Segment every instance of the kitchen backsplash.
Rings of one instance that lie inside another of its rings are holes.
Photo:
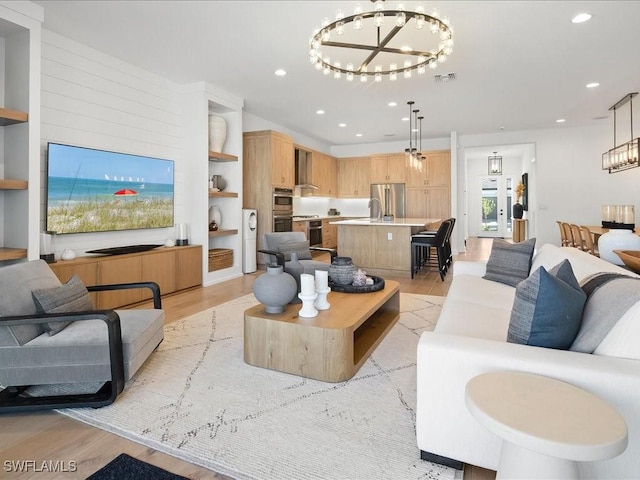
[[[317,197],[293,197],[293,211],[294,215],[312,215],[327,216],[329,209],[333,208],[340,213],[340,216],[365,217],[369,217],[368,199],[345,199]]]

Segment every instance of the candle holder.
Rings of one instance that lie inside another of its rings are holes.
[[[327,295],[332,289],[328,288],[323,290],[316,290],[317,297],[314,303],[314,307],[318,310],[327,310],[331,307],[327,299]]]
[[[318,310],[314,306],[314,301],[318,296],[317,292],[312,295],[304,295],[300,292],[298,295],[302,302],[302,307],[300,310],[298,315],[301,317],[310,318],[316,317],[318,314]]]

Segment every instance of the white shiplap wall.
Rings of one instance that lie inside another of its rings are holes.
[[[174,223],[179,223],[185,214],[185,167],[182,149],[182,129],[183,121],[180,89],[178,85],[110,56],[44,29],[42,39],[41,150],[41,230],[45,228],[46,176],[46,155],[48,142],[60,143],[167,159],[175,161],[175,192]],[[62,235],[55,238],[55,249],[58,256],[64,248],[74,249],[78,254],[94,248],[142,243],[163,243],[169,238],[174,238],[174,228],[99,233]]]

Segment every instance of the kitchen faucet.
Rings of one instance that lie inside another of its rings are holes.
[[[376,218],[378,221],[382,219],[382,209],[381,204],[379,199],[374,197],[370,199],[368,203],[368,207],[370,208],[370,218],[375,218],[371,215],[372,211],[372,205],[375,200],[378,204],[379,209],[378,210],[378,214]]]

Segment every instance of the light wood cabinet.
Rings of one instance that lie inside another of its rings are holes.
[[[293,189],[295,180],[294,149],[293,142],[291,138],[278,132],[267,130],[268,131],[244,132],[243,137],[243,207],[257,209],[257,239],[258,245],[262,245],[262,237],[264,233],[273,231],[273,187]]]
[[[337,178],[337,158],[315,151],[311,155],[311,179],[312,183],[319,187],[317,190],[309,190],[309,193],[314,196],[330,196],[334,197],[338,195]]]
[[[284,135],[272,132],[270,140],[270,151],[271,181],[272,186],[293,189],[295,184],[295,176],[294,153],[293,143],[292,139]]]
[[[371,173],[371,161],[369,157],[353,157],[338,159],[337,163],[338,167],[338,196],[344,198],[368,198],[370,195]]]
[[[451,217],[450,196],[450,189],[447,187],[441,187],[423,188],[406,188],[406,216],[410,218],[438,218],[443,220]]]
[[[87,286],[152,281],[159,285],[161,294],[164,295],[202,284],[202,247],[198,245],[155,249],[150,251],[116,256],[95,256],[79,257],[73,260],[50,264],[51,268],[61,282],[67,282],[73,275],[77,275]],[[152,293],[147,289],[132,289],[90,293],[95,307],[101,309],[112,309],[140,302],[152,298]]]
[[[425,153],[425,159],[410,163],[406,167],[406,182],[407,188],[422,187],[449,187],[451,174],[450,155],[450,151],[431,151]]]
[[[337,248],[337,225],[332,225],[331,222],[337,221],[338,218],[334,219],[327,219],[322,221],[322,246],[325,248]]]
[[[293,221],[292,224],[292,231],[297,232],[301,232],[305,234],[306,236],[308,227],[308,221]]]
[[[371,161],[371,183],[401,183],[405,182],[405,153],[397,154],[373,155],[370,157]]]

